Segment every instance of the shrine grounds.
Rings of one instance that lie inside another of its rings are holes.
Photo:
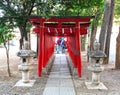
[[[19,59],[16,55],[17,49],[15,49],[15,46],[11,46],[12,49],[10,51],[10,65],[11,69],[12,77],[8,77],[7,71],[6,68],[6,61],[5,50],[4,48],[0,48],[0,95],[42,95],[43,91],[44,91],[45,85],[47,81],[48,75],[43,74],[42,77],[38,77],[37,74],[37,59],[34,59],[32,63],[34,67],[34,68],[30,73],[30,79],[35,79],[36,81],[33,87],[14,87],[14,86],[21,78],[21,72],[18,71],[18,64],[20,64],[20,57]],[[91,73],[87,68],[87,66],[90,64],[86,62],[86,52],[82,52],[83,66],[83,73],[81,78],[78,78],[77,75],[73,78],[74,86],[75,86],[75,90],[77,94],[75,95],[120,95],[120,89],[119,91],[120,85],[120,70],[114,70],[114,64],[111,63],[107,65],[104,65],[105,69],[101,74],[101,80],[108,89],[109,90],[88,90],[85,84],[86,81],[90,81],[91,79]]]
[[[12,77],[8,77],[7,68],[6,56],[5,52],[5,48],[1,47],[0,48],[0,95],[43,95],[43,93],[48,77],[48,75],[47,74],[43,74],[42,77],[38,77],[37,72],[37,59],[35,58],[33,59],[32,64],[34,68],[33,69],[30,73],[30,79],[36,80],[35,84],[31,87],[14,87],[14,86],[21,78],[21,73],[22,72],[18,71],[18,66],[20,63],[20,58],[16,56],[16,54],[19,50],[19,43],[18,38],[15,38],[11,44],[10,47],[10,65]],[[114,61],[113,57],[114,56],[110,57],[110,63],[106,65],[103,65],[105,69],[102,73],[101,71],[101,79],[100,79],[108,89],[109,90],[100,90],[102,89],[95,90],[91,90],[87,89],[86,85],[85,84],[86,81],[91,81],[91,71],[88,70],[88,67],[89,63],[87,63],[87,59],[86,52],[85,50],[83,53],[82,51],[82,59],[83,63],[82,72],[82,77],[80,78],[78,78],[76,74],[73,78],[73,81],[76,93],[76,95],[120,95],[120,70],[115,70],[114,67],[115,62]],[[37,39],[33,37],[34,40],[32,40],[32,45],[35,45],[35,40]],[[31,48],[34,50],[37,48]],[[112,52],[111,54],[113,54]]]

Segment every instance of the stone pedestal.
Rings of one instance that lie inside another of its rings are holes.
[[[34,85],[35,81],[36,80],[29,80],[29,82],[25,83],[21,80],[19,80],[15,85],[15,86],[24,87],[32,87]]]
[[[30,80],[29,77],[29,73],[31,69],[32,71],[32,64],[31,66],[30,61],[31,57],[34,57],[35,56],[35,52],[31,50],[28,49],[28,42],[25,42],[24,44],[24,48],[23,49],[19,51],[17,55],[20,57],[21,57],[21,63],[22,64],[18,65],[18,70],[22,72],[22,79],[21,80],[17,82],[15,86],[21,86],[32,87],[35,81],[36,80]]]
[[[104,67],[100,66],[99,67],[95,67],[89,66],[88,68],[92,73],[92,84],[94,85],[98,85],[100,82],[100,74],[104,69]]]
[[[93,85],[93,83],[91,82],[85,82],[86,85],[88,89],[100,89],[107,90],[107,87],[101,82],[100,81],[98,85]]]
[[[30,80],[29,77],[29,73],[31,69],[32,71],[32,65],[29,65],[25,64],[27,65],[22,64],[18,65],[19,72],[20,70],[22,73],[22,79],[21,80],[17,82],[15,86],[21,86],[32,87],[35,81],[36,80]]]
[[[93,48],[94,46],[94,51],[90,51],[89,55],[90,57],[90,65],[88,67],[88,71],[89,69],[92,73],[92,81],[88,82],[85,82],[86,85],[88,89],[103,89],[107,90],[107,89],[103,83],[101,82],[100,81],[100,74],[104,69],[105,68],[101,65],[103,61],[103,58],[107,57],[106,56],[104,52],[99,50],[100,46],[101,45],[97,42],[95,42]]]
[[[100,81],[100,74],[104,69],[104,67],[100,66],[99,67],[95,67],[89,66],[88,68],[91,72],[92,70],[92,81],[88,82],[85,82],[86,85],[88,89],[102,89],[107,90],[107,87],[101,82]]]
[[[23,73],[22,71],[22,80],[24,83],[28,83],[29,81],[29,72],[24,71]]]
[[[29,81],[29,71],[32,70],[32,65],[26,64],[22,64],[18,65],[19,72],[20,70],[22,73],[22,80],[24,83],[28,83]]]

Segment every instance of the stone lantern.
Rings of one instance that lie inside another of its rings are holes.
[[[30,62],[31,58],[35,56],[36,55],[35,52],[29,49],[29,44],[26,40],[24,43],[23,49],[18,52],[17,55],[17,56],[21,57],[21,63],[22,64],[18,65],[18,70],[22,72],[22,78],[19,82],[18,80],[18,84],[17,82],[15,86],[32,86],[34,84],[35,80],[30,80],[29,77],[29,73],[31,69],[32,71],[33,66],[32,68],[32,64],[30,64]]]
[[[103,51],[100,50],[100,43],[96,42],[95,41],[93,48],[95,49],[89,53],[90,61],[90,65],[88,67],[88,71],[89,69],[92,73],[92,81],[90,82],[86,82],[86,85],[88,89],[106,89],[107,91],[107,89],[101,81],[100,83],[100,74],[104,69],[104,68],[101,64],[103,63],[103,59],[107,56],[106,55]]]

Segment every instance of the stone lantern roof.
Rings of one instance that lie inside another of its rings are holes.
[[[32,57],[36,56],[36,53],[32,50],[25,50],[24,49],[20,50],[17,54],[17,56],[22,57]]]
[[[26,40],[24,43],[24,45],[23,49],[20,50],[17,54],[17,56],[24,58],[28,57],[32,57],[36,56],[36,53],[32,50],[29,49],[29,44]]]
[[[102,58],[106,57],[106,54],[102,51],[100,49],[100,43],[96,42],[95,41],[93,48],[95,49],[93,51],[89,52],[89,56],[92,58]]]
[[[90,57],[93,58],[102,58],[106,57],[106,54],[102,51],[98,50],[100,51],[91,51],[89,54]]]

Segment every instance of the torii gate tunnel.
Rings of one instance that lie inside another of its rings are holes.
[[[30,18],[30,22],[32,22],[35,27],[33,30],[35,33],[39,34],[39,43],[38,60],[38,76],[41,76],[42,72],[42,69],[45,68],[49,60],[53,54],[54,52],[55,42],[55,38],[58,37],[66,37],[67,39],[67,43],[68,53],[70,57],[75,68],[77,69],[78,77],[81,77],[82,71],[81,48],[81,37],[79,36],[87,34],[87,26],[88,28],[90,24],[90,20],[94,17],[92,16],[86,16],[88,17],[83,16],[65,17],[61,17],[55,16],[57,17],[51,17],[51,18],[47,20],[43,18],[39,17],[32,17]]]

